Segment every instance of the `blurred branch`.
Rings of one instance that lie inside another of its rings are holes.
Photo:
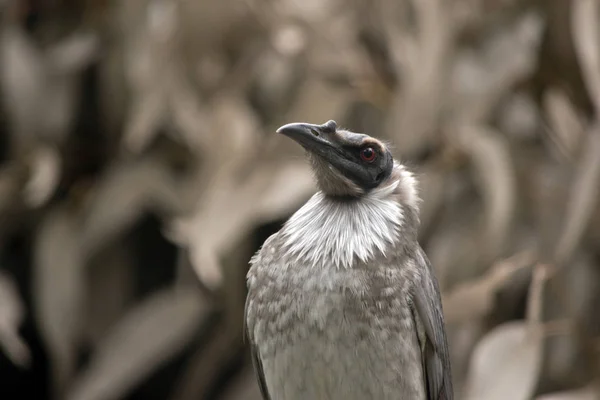
[[[597,206],[600,189],[600,131],[597,125],[588,133],[584,147],[584,153],[579,163],[571,189],[565,216],[564,228],[559,239],[555,252],[554,257],[558,265],[563,265],[568,261],[579,244],[588,225],[593,212]]]
[[[589,93],[596,108],[596,114],[600,116],[600,33],[598,29],[599,23],[599,14],[600,8],[597,0],[574,0],[572,3],[573,10],[572,15],[572,33],[574,40],[576,53],[579,59],[584,77]]]
[[[36,315],[44,341],[47,346],[52,364],[51,374],[52,378],[53,398],[62,399],[66,389],[76,370],[76,352],[81,339],[82,329],[82,318],[85,308],[83,302],[85,290],[84,279],[84,260],[81,252],[77,217],[71,208],[63,206],[55,208],[47,214],[37,235],[34,256],[34,286],[36,306]]]
[[[0,270],[0,348],[12,362],[22,368],[31,368],[31,358],[30,349],[19,334],[19,331],[24,318],[25,308],[13,278],[7,273]]]
[[[485,207],[485,229],[484,244],[486,260],[494,260],[505,248],[515,213],[516,201],[516,179],[513,165],[507,143],[498,132],[494,132],[491,128],[483,126],[463,126],[460,131],[458,139],[461,147],[469,156],[472,162],[474,172]]]

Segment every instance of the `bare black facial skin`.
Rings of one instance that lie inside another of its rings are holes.
[[[393,158],[390,152],[382,143],[362,134],[339,130],[335,121],[331,120],[322,125],[317,125],[302,123],[295,123],[286,125],[280,128],[278,132],[292,138],[310,152],[324,159],[338,170],[345,176],[366,192],[375,188],[390,176],[393,166]]]

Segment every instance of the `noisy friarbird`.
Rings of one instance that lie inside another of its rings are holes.
[[[248,292],[245,311],[245,329],[250,345],[257,378],[264,400],[453,400],[450,362],[438,282],[426,255],[417,240],[420,201],[415,176],[394,158],[385,143],[370,136],[340,129],[333,120],[321,125],[295,123],[284,125],[276,131],[294,140],[307,151],[319,191],[287,221],[279,231],[268,238],[251,260],[247,278]]]

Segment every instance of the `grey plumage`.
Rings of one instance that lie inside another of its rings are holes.
[[[320,191],[289,219],[280,231],[269,237],[252,259],[248,277],[248,294],[244,319],[256,373],[263,397],[270,400],[330,399],[357,400],[362,399],[453,400],[451,372],[439,290],[430,263],[417,241],[419,200],[414,177],[405,167],[395,161],[383,143],[371,137],[338,129],[334,121],[322,125],[290,124],[278,130],[304,146],[310,158]]]

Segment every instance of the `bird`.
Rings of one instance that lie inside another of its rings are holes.
[[[265,400],[453,400],[452,377],[447,338],[439,285],[430,261],[418,241],[420,197],[416,175],[394,158],[388,143],[365,134],[343,129],[332,119],[323,124],[292,123],[281,126],[276,132],[294,141],[304,148],[316,182],[317,192],[283,223],[280,230],[268,237],[250,259],[246,278],[247,292],[244,310],[244,328],[260,393]]]

